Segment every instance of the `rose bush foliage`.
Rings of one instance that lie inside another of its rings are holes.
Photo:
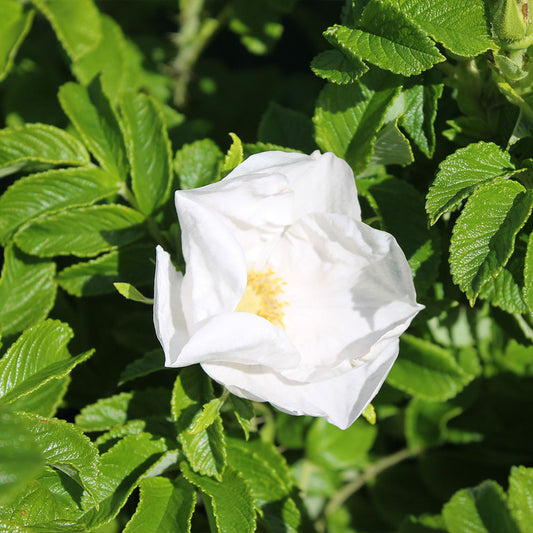
[[[0,226],[0,531],[18,532],[95,531],[100,533],[180,531],[382,533],[530,532],[533,521],[531,398],[533,364],[532,110],[531,9],[527,0],[375,0],[335,2],[286,0],[138,0],[133,7],[120,0],[3,0],[0,4]]]

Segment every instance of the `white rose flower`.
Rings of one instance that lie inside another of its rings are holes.
[[[155,282],[154,319],[156,331],[164,350],[166,367],[180,367],[200,363],[207,374],[234,394],[254,401],[267,402],[287,413],[323,417],[343,430],[353,423],[377,393],[399,352],[399,337],[422,307],[417,304],[411,272],[403,252],[391,235],[362,223],[353,173],[347,163],[330,153],[307,155],[274,151],[251,156],[221,181],[198,189],[176,191],[176,206],[182,232],[183,253],[186,263],[186,275],[176,271],[167,253],[158,246]]]

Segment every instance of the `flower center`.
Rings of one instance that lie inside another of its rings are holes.
[[[237,312],[246,312],[256,314],[270,321],[272,324],[284,327],[283,320],[284,314],[283,309],[289,302],[279,300],[281,295],[284,292],[283,287],[284,283],[270,268],[265,271],[259,272],[252,270],[248,273],[247,285],[241,300],[235,310]]]

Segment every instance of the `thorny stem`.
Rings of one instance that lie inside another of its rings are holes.
[[[368,482],[376,477],[382,472],[400,463],[421,453],[422,448],[417,447],[412,449],[402,449],[395,453],[385,457],[372,464],[356,478],[342,487],[332,498],[325,507],[323,513],[323,517],[317,525],[318,531],[325,531],[325,518],[335,511],[344,504],[347,499],[360,489]]]
[[[180,22],[180,30],[173,36],[173,41],[177,48],[177,54],[170,67],[170,72],[174,79],[175,84],[174,91],[174,103],[177,107],[181,107],[185,104],[187,97],[187,87],[192,75],[192,69],[199,57],[214,35],[226,21],[230,12],[229,5],[221,11],[216,18],[207,18],[202,21],[202,16],[205,0],[189,0],[181,3]]]

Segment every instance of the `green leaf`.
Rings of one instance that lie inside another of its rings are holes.
[[[80,297],[114,293],[115,289],[113,283],[119,281],[126,281],[137,286],[144,286],[152,284],[154,277],[154,266],[152,258],[154,254],[154,244],[135,244],[126,246],[113,250],[87,262],[80,262],[65,268],[57,276],[57,280],[60,286],[70,294]]]
[[[258,141],[265,142],[299,149],[306,153],[312,152],[316,147],[313,138],[313,125],[311,119],[302,113],[279,105],[275,103],[271,103],[263,115],[260,122],[258,132]]]
[[[41,215],[61,210],[67,208],[89,205],[104,198],[114,195],[118,192],[118,184],[113,176],[95,167],[85,167],[49,171],[28,176],[18,180],[0,197],[0,242],[5,244],[18,228]]]
[[[233,412],[239,424],[243,430],[246,439],[248,439],[253,426],[254,411],[253,404],[250,400],[240,398],[234,395],[230,395],[230,400],[233,407]]]
[[[430,68],[435,64],[445,60],[429,37],[422,29],[395,6],[380,0],[374,0],[366,5],[359,23],[360,29],[339,25],[329,28],[324,34],[327,40],[346,54],[363,59],[383,69],[406,76],[417,74]]]
[[[530,233],[528,240],[527,249],[525,260],[524,273],[524,279],[523,298],[529,310],[530,315],[533,315],[533,233]]]
[[[140,480],[159,460],[166,450],[163,439],[153,440],[151,434],[143,433],[139,435],[128,435],[107,452],[101,456],[101,473],[98,496],[98,504],[81,516],[78,520],[78,524],[84,524],[90,531],[109,522],[117,515]]]
[[[69,0],[31,0],[41,13],[48,19],[65,50],[73,61],[76,61],[96,47],[101,38],[100,21],[97,9],[92,0],[77,0],[73,2]]]
[[[10,245],[4,249],[4,263],[0,280],[0,328],[2,335],[7,336],[19,332],[45,317],[52,308],[54,303],[57,289],[55,278],[55,263],[30,257],[19,251],[16,247]]]
[[[38,219],[21,229],[15,237],[15,242],[25,251],[34,255],[48,257],[59,255],[75,255],[81,257],[92,256],[129,243],[139,238],[144,233],[144,229],[141,225],[144,221],[144,217],[139,212],[124,206],[115,204],[107,204],[71,209]]]
[[[141,212],[148,215],[165,203],[169,196],[172,182],[172,161],[171,148],[164,120],[155,100],[141,93],[125,92],[120,100],[120,108],[125,142],[131,169],[132,188]]]
[[[225,156],[222,168],[222,174],[224,175],[228,173],[241,163],[243,162],[243,146],[242,142],[238,136],[234,133],[230,132],[229,134],[232,139],[232,143]]]
[[[197,418],[193,425],[188,430],[189,434],[196,435],[205,430],[216,421],[219,416],[220,410],[226,398],[226,397],[215,398],[202,406],[202,415]]]
[[[523,314],[528,313],[528,308],[523,297],[523,288],[524,254],[521,248],[516,249],[506,265],[499,273],[496,277],[486,282],[481,289],[479,296],[488,301],[493,305],[509,313],[516,313]]]
[[[428,0],[395,0],[396,6],[408,17],[415,22],[436,41],[442,43],[447,49],[456,54],[468,57],[476,56],[494,46],[490,37],[486,14],[486,8],[483,0],[470,0],[466,3],[461,0],[440,0],[428,2]]]
[[[434,126],[437,113],[438,101],[442,95],[444,84],[435,82],[430,75],[425,73],[419,77],[410,78],[404,88],[403,94],[405,99],[405,107],[404,112],[400,120],[400,124],[421,151],[431,158],[435,149],[436,140]]]
[[[254,504],[250,490],[240,473],[230,466],[226,468],[220,481],[207,477],[199,475],[192,471],[187,463],[183,462],[180,467],[185,478],[200,489],[203,495],[211,525],[213,531],[233,531],[241,533],[254,532],[256,527]]]
[[[150,374],[165,368],[164,363],[164,356],[163,352],[159,347],[146,353],[140,358],[128,364],[121,373],[118,384],[119,386],[127,382]]]
[[[23,169],[53,166],[86,165],[90,162],[89,156],[84,146],[77,140],[65,132],[53,126],[41,124],[27,124],[23,126],[0,130],[0,177],[8,175]]]
[[[210,184],[220,179],[220,173],[222,165],[223,154],[214,141],[207,139],[203,139],[190,144],[185,144],[176,154],[174,162],[176,173],[179,179],[179,184],[181,189],[190,189]]]
[[[107,398],[101,398],[95,403],[85,407],[81,411],[76,417],[76,425],[84,432],[104,431],[111,428],[125,424],[128,418],[128,407],[134,395],[132,392],[124,392]]]
[[[70,378],[68,375],[64,377],[51,380],[34,390],[29,394],[14,400],[10,404],[11,409],[15,411],[21,411],[31,413],[45,417],[53,417],[62,403],[70,382]]]
[[[140,501],[134,514],[124,529],[124,533],[157,533],[165,531],[179,533],[189,532],[191,528],[191,520],[196,501],[195,489],[182,477],[173,481],[163,477],[141,479],[140,485]]]
[[[393,76],[382,72],[370,71],[358,81],[348,86],[340,86],[329,84],[323,89],[318,98],[314,118],[316,142],[322,151],[330,151],[343,158],[350,164],[356,173],[363,171],[368,164],[374,151],[374,145],[378,132],[383,124],[387,111],[400,91],[399,80]]]
[[[293,489],[292,473],[282,456],[273,445],[258,439],[246,442],[231,437],[228,441],[228,463],[240,472],[250,489],[256,508],[261,510],[259,521],[265,530],[275,530],[278,524],[283,523],[286,531],[297,532],[301,527],[299,510],[290,496]]]
[[[315,56],[311,62],[311,69],[316,75],[332,83],[341,85],[353,83],[369,70],[364,62],[357,57],[353,57],[349,58],[338,50],[326,50]]]
[[[83,85],[87,85],[100,73],[101,81],[104,92],[110,99],[113,104],[117,103],[119,96],[125,91],[135,89],[139,86],[139,77],[141,69],[132,50],[133,45],[126,38],[121,28],[113,19],[106,15],[99,13],[102,37],[96,47],[72,65],[72,69],[78,79]]]
[[[9,391],[2,399],[4,403],[8,404],[17,402],[17,405],[21,398],[34,392],[40,393],[42,387],[46,385],[53,380],[59,380],[69,374],[76,366],[89,358],[94,352],[94,350],[89,350],[75,357],[66,358],[51,364],[43,369],[30,376],[22,382],[15,388]]]
[[[31,434],[42,454],[46,464],[65,474],[83,488],[89,501],[94,501],[99,490],[100,463],[97,448],[86,436],[73,425],[58,419],[45,418],[28,414],[19,414],[27,431]]]
[[[533,469],[521,466],[511,468],[511,473],[509,479],[509,499],[508,501],[513,517],[518,525],[521,533],[527,533],[533,523]]]
[[[356,420],[347,430],[342,430],[328,423],[324,419],[320,418],[314,421],[309,430],[306,442],[306,455],[313,463],[326,469],[337,470],[364,466],[369,460],[368,454],[377,436],[377,427],[369,424],[364,420]]]
[[[84,407],[76,417],[76,425],[85,432],[103,431],[115,428],[135,419],[145,420],[149,418],[159,417],[163,418],[168,417],[169,391],[163,388],[149,388],[141,391],[124,392],[107,398],[101,398],[95,403]]]
[[[471,489],[459,490],[443,508],[443,516],[448,533],[463,533],[467,531],[474,533],[518,533],[518,529],[508,510],[504,492],[498,484],[489,480]]]
[[[122,282],[115,282],[113,285],[119,293],[127,299],[141,303],[152,305],[154,302],[152,298],[147,298],[131,284]]]
[[[240,472],[250,488],[256,504],[260,508],[271,502],[279,500],[289,495],[294,485],[291,471],[284,458],[273,445],[260,439],[245,441],[234,438],[228,438],[228,464]]]
[[[17,52],[19,48],[30,29],[33,20],[34,10],[29,9],[17,0],[4,0],[2,3],[2,16],[0,20],[0,81],[6,77],[12,66]]]
[[[203,405],[213,400],[213,393],[210,380],[198,365],[182,368],[175,382],[172,394],[171,407],[172,416],[177,425],[178,431],[178,439],[183,449],[184,454],[194,470],[202,475],[213,476],[220,481],[226,464],[226,450],[224,434],[220,415],[218,415],[213,423],[199,433],[193,434],[190,431],[202,415],[203,411]]]
[[[46,375],[45,369],[54,363],[71,358],[66,346],[73,336],[73,332],[68,325],[56,320],[45,320],[26,330],[8,350],[6,354],[0,359],[0,397],[4,396],[18,387],[36,374]]]
[[[118,120],[112,107],[101,87],[99,78],[88,87],[70,82],[61,86],[58,95],[59,100],[64,111],[80,135],[86,145],[97,160],[104,168],[124,182],[127,174],[127,161],[126,152]]]
[[[426,210],[430,217],[431,224],[435,223],[444,213],[457,209],[463,201],[482,185],[500,178],[511,176],[516,170],[511,162],[509,153],[502,150],[493,143],[480,142],[460,149],[445,159],[440,165],[436,178],[427,195]]]
[[[24,485],[39,474],[44,467],[44,461],[41,451],[19,416],[4,407],[0,407],[0,473],[0,505],[7,505]]]
[[[515,181],[499,180],[479,188],[470,197],[454,227],[450,249],[450,267],[454,282],[464,291],[472,305],[485,284],[499,274],[513,252],[515,236],[529,217],[533,204],[532,193]]]
[[[424,340],[408,335],[403,335],[400,345],[400,354],[388,377],[388,383],[418,398],[430,401],[443,401],[455,396],[469,383],[474,379],[475,375],[468,373],[458,364],[450,351]]]
[[[369,165],[388,165],[392,164],[405,166],[411,164],[414,160],[413,153],[409,142],[398,127],[398,120],[396,119],[385,125],[378,133],[374,146],[374,153],[370,161]]]

